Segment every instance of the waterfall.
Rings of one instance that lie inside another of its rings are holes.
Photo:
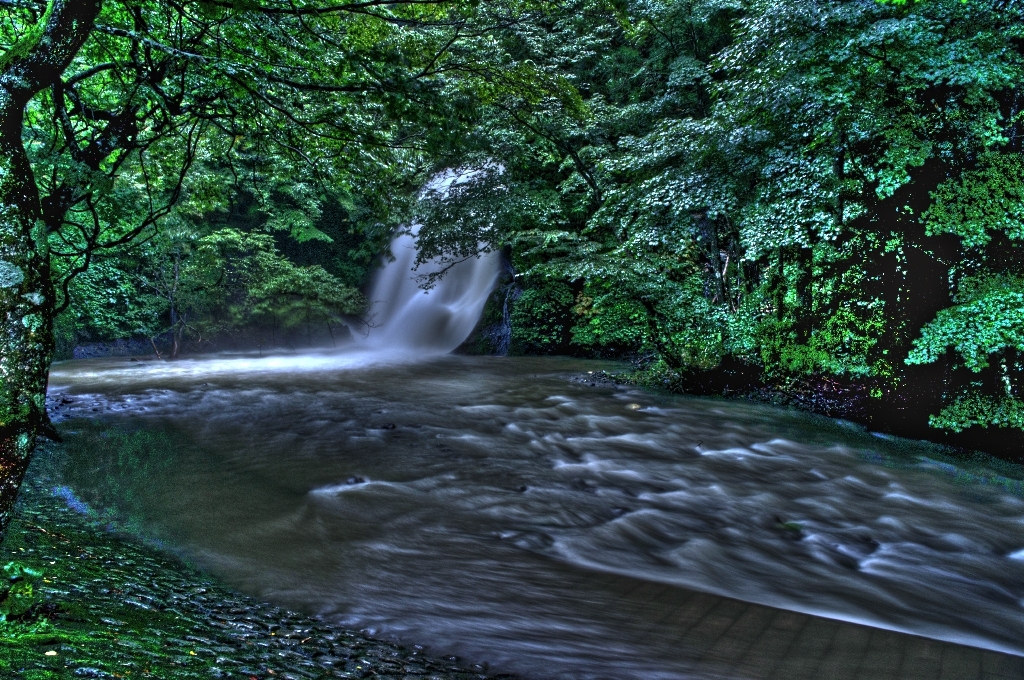
[[[448,265],[447,271],[426,291],[421,285],[424,276],[441,271],[446,265],[434,259],[416,268],[417,249],[415,239],[420,226],[415,224],[409,233],[402,233],[391,242],[390,249],[395,259],[378,271],[370,288],[368,298],[371,304],[369,329],[366,338],[359,343],[371,350],[410,350],[422,353],[447,353],[455,349],[467,339],[481,317],[485,304],[497,281],[502,266],[499,253],[489,253]],[[449,169],[435,176],[423,189],[424,194],[432,192],[444,197],[453,185],[468,182],[482,171]]]
[[[501,261],[499,253],[490,253],[454,264],[428,291],[421,287],[420,276],[438,271],[441,265],[434,260],[415,269],[417,253],[414,234],[402,234],[391,243],[391,251],[395,259],[377,272],[368,296],[371,303],[370,324],[367,337],[359,343],[373,350],[411,350],[428,353],[446,353],[455,349],[467,339],[481,317],[486,302],[495,285],[500,271]]]

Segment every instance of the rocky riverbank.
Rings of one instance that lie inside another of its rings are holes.
[[[454,657],[442,659],[427,657],[421,648],[406,649],[314,618],[261,603],[231,591],[167,554],[105,530],[95,515],[52,477],[47,467],[56,447],[42,449],[23,487],[17,518],[0,550],[0,565],[16,563],[44,573],[37,578],[21,576],[23,594],[25,581],[32,581],[34,603],[26,613],[0,625],[0,677],[33,680],[75,678],[237,678],[252,679],[367,678],[433,678],[449,680],[477,680],[488,676],[484,667],[462,668]]]

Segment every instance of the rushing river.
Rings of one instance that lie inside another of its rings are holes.
[[[531,677],[677,678],[672,641],[653,633],[643,611],[608,589],[607,573],[670,584],[809,613],[1019,653],[1024,652],[1024,497],[1014,469],[950,463],[928,446],[882,439],[833,421],[757,405],[652,394],[578,379],[607,365],[572,360],[449,356],[408,363],[353,354],[147,362],[96,360],[55,365],[50,393],[71,396],[62,427],[90,445],[79,446],[65,476],[76,495],[248,593],[441,653]],[[129,455],[97,444],[136,430],[154,434]]]

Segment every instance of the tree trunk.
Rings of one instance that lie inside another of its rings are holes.
[[[184,327],[183,323],[178,322],[174,327],[172,333],[172,347],[169,358],[172,360],[178,359],[183,338]]]
[[[42,219],[40,198],[32,167],[23,145],[22,132],[25,107],[33,97],[59,80],[89,35],[102,2],[91,0],[52,0],[40,23],[0,58],[0,541],[4,539],[21,483],[35,447],[36,436],[52,429],[46,416],[45,399],[49,367],[53,353],[53,323],[55,296],[51,279],[46,226]]]
[[[44,232],[39,221],[39,197],[28,160],[21,143],[19,125],[17,138],[12,140],[13,132],[5,129],[0,132],[0,309],[0,541],[5,534],[20,485],[32,454],[36,434],[46,425],[45,398],[48,370],[53,350],[53,317],[54,295],[50,278]]]

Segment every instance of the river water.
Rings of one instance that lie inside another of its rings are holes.
[[[416,361],[370,354],[221,358],[167,362],[95,360],[55,365],[50,394],[70,396],[61,425],[75,454],[64,475],[76,496],[250,594],[440,653],[533,678],[681,678],[672,640],[653,634],[643,611],[607,589],[607,574],[695,589],[778,607],[1024,654],[1024,492],[1017,469],[979,462],[958,464],[927,445],[883,439],[841,423],[759,405],[656,394],[591,383],[586,374],[609,365],[564,359],[441,356]],[[129,452],[130,431],[146,434]]]

